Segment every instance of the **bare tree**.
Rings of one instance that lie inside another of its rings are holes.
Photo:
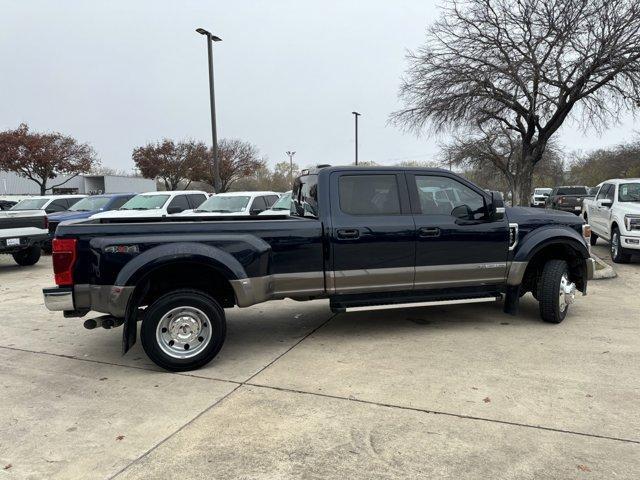
[[[174,190],[178,189],[182,180],[186,182],[185,190],[192,181],[201,180],[205,176],[210,156],[204,143],[192,140],[177,142],[165,138],[162,142],[152,143],[134,149],[132,157],[136,166],[146,178],[158,178],[162,180],[167,190]]]
[[[218,156],[220,163],[219,167],[220,173],[220,193],[228,191],[233,184],[241,178],[251,176],[262,167],[265,165],[265,161],[259,156],[258,148],[250,143],[236,139],[222,139],[218,145]],[[211,169],[209,169],[202,178],[209,183],[213,185],[213,179]]]
[[[442,146],[440,158],[442,166],[448,167],[455,166],[464,170],[467,177],[485,188],[497,189],[509,193],[512,200],[517,199],[516,194],[519,176],[523,175],[521,168],[523,163],[521,159],[522,152],[520,139],[513,133],[506,131],[501,131],[476,135],[456,135],[452,141]],[[548,143],[541,160],[534,166],[531,174],[537,186],[555,186],[563,181],[564,163],[560,150],[552,139]],[[514,204],[521,204],[525,202],[514,202]]]
[[[90,145],[79,142],[73,138],[56,132],[52,133],[32,133],[26,124],[21,124],[17,129],[0,132],[0,169],[14,172],[33,181],[39,185],[41,195],[52,189],[63,185],[81,173],[87,173],[97,161],[95,153]],[[67,176],[64,180],[54,185],[48,185],[49,181],[59,176]]]
[[[640,98],[640,2],[636,0],[452,0],[447,3],[441,18],[428,29],[426,45],[408,55],[410,66],[402,82],[400,95],[405,107],[391,115],[393,120],[406,128],[419,132],[428,124],[434,132],[453,131],[493,132],[506,131],[519,140],[520,153],[514,181],[514,204],[525,204],[530,191],[534,166],[540,161],[549,142],[568,117],[573,116],[583,128],[605,129],[609,123],[617,121],[621,112],[638,106]]]
[[[619,178],[640,177],[640,139],[632,142],[622,144],[609,148],[598,149],[594,151],[583,154],[575,154],[570,166],[569,175],[572,183],[594,186],[606,180],[613,178]]]

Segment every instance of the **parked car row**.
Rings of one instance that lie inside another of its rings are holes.
[[[268,191],[252,192],[231,192],[210,196],[204,191],[187,190],[159,192],[106,194],[89,196],[83,195],[53,195],[23,198],[19,201],[0,200],[0,253],[12,254],[17,263],[21,265],[33,265],[40,259],[40,248],[50,254],[52,241],[59,223],[67,221],[78,221],[88,219],[121,219],[141,217],[154,218],[177,216],[248,216],[268,214],[281,215],[290,209],[291,198],[290,191],[284,202],[277,192]]]
[[[50,196],[31,197],[21,200],[7,210],[0,211],[0,254],[11,254],[16,262],[22,266],[28,266],[37,263],[41,254],[41,249],[48,241],[48,214],[65,211],[87,196],[81,195],[48,195]]]
[[[595,187],[579,186],[561,186],[553,188],[536,188],[531,196],[530,205],[534,207],[540,207],[573,213],[582,216],[590,225],[593,233],[590,239],[591,245],[595,245],[599,237],[609,243],[611,259],[616,263],[624,263],[629,262],[633,253],[640,254],[640,179],[632,178],[628,179],[613,179],[603,182]]]

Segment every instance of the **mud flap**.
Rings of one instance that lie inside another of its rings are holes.
[[[132,346],[136,343],[137,333],[137,316],[134,312],[133,314],[127,316],[123,326],[122,351],[122,355],[126,354]]]
[[[517,315],[519,306],[520,292],[520,286],[508,286],[505,293],[506,293],[505,298],[503,309],[504,312],[513,315]]]

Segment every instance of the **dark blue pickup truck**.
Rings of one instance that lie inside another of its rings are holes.
[[[59,225],[53,244],[53,265],[57,287],[43,290],[48,309],[62,311],[66,317],[81,317],[94,310],[106,315],[85,321],[86,328],[123,326],[124,353],[136,342],[138,320],[142,322],[140,334],[144,350],[158,366],[175,371],[195,369],[211,361],[223,346],[226,331],[224,308],[248,306],[274,299],[308,300],[328,297],[332,310],[339,312],[504,300],[504,310],[515,315],[520,297],[530,291],[539,300],[541,319],[558,324],[564,319],[577,291],[585,292],[594,267],[589,251],[590,228],[580,217],[562,212],[524,208],[505,208],[500,193],[489,193],[449,171],[437,169],[358,167],[329,167],[306,172],[295,181],[290,216],[155,218],[100,219]]]

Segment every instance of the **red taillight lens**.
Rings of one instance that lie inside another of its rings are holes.
[[[53,267],[55,278],[55,283],[59,286],[69,286],[73,285],[73,269],[76,259],[76,254],[77,240],[75,239],[54,238],[52,242],[52,255]]]

